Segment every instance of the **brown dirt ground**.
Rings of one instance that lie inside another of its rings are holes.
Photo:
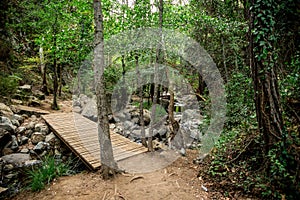
[[[222,193],[225,192],[216,192],[212,183],[205,182],[199,177],[198,179],[197,175],[200,169],[199,165],[193,164],[193,159],[197,157],[198,152],[194,150],[188,150],[186,157],[181,157],[169,166],[163,169],[148,173],[138,174],[119,174],[114,179],[106,181],[103,180],[98,172],[84,172],[76,175],[65,177],[61,177],[50,184],[43,190],[36,193],[29,191],[23,191],[12,199],[17,200],[46,200],[50,199],[55,200],[74,200],[72,199],[81,200],[99,200],[97,199],[106,200],[141,200],[196,200],[219,199],[223,199],[227,200],[232,199],[249,199],[236,194],[225,198]],[[206,187],[209,191],[205,192],[202,186]]]

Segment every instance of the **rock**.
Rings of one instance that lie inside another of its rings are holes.
[[[160,136],[164,136],[167,132],[168,131],[166,127],[162,127],[158,130],[158,133]]]
[[[43,162],[39,160],[27,160],[29,161],[25,161],[24,166],[25,167],[31,167],[37,165],[39,165]]]
[[[90,99],[85,95],[84,94],[80,94],[79,99],[81,107],[84,107],[85,103],[86,105]]]
[[[19,147],[17,139],[15,135],[12,135],[12,143],[10,148],[14,151],[18,150],[18,146]]]
[[[29,149],[25,148],[21,150],[20,153],[24,153],[25,154],[29,153]]]
[[[45,142],[51,144],[49,145],[54,146],[57,138],[52,131],[50,134],[46,136],[45,141]]]
[[[73,107],[81,107],[81,104],[79,99],[73,99]]]
[[[11,122],[9,118],[1,116],[0,117],[0,128],[1,128],[10,132],[10,133],[14,133],[16,128]]]
[[[13,164],[6,164],[5,166],[4,164],[3,171],[8,172],[14,169],[14,168]]]
[[[2,155],[8,155],[14,153],[14,152],[11,148],[5,147],[4,147],[2,151]],[[11,143],[11,142],[10,141],[10,143]]]
[[[0,115],[4,116],[9,118],[10,117],[14,114],[13,113],[11,109],[6,105],[4,103],[0,103]]]
[[[0,157],[7,163],[9,163],[15,165],[13,166],[17,166],[21,167],[26,161],[30,160],[30,155],[28,154],[18,153],[15,153],[7,155]]]
[[[1,128],[0,129],[0,154],[1,156],[1,152],[3,148],[4,146],[5,148],[6,144],[8,144],[11,140],[11,134],[7,131]]]
[[[15,99],[11,99],[11,102],[14,104],[21,104],[19,105],[23,104],[22,100]]]
[[[20,139],[20,143],[23,145],[27,143],[29,139],[29,138],[25,136],[21,136]]]
[[[30,130],[26,130],[24,134],[26,136],[29,138],[30,138],[33,132],[31,129]]]
[[[38,100],[45,100],[45,94],[39,90],[35,90],[32,92],[35,97],[37,97]]]
[[[38,107],[41,105],[40,100],[34,96],[30,96],[29,99],[29,103],[28,104],[29,106]]]
[[[19,121],[15,119],[11,119],[12,126],[13,125],[17,127],[21,126],[20,125]]]
[[[32,114],[30,118],[31,118],[32,121],[37,121],[37,116],[33,114]]]
[[[35,128],[36,122],[34,121],[29,122],[26,126],[27,131],[28,130],[33,129]]]
[[[73,112],[79,113],[83,112],[82,111],[81,107],[77,106],[74,106],[73,108]]]
[[[125,121],[123,124],[125,130],[130,130],[134,125],[134,123],[130,121]]]
[[[47,149],[49,146],[49,144],[45,142],[39,142],[33,149],[36,153],[40,153]]]
[[[43,123],[39,123],[35,125],[35,127],[34,131],[36,132],[40,132],[46,134],[44,135],[48,134],[49,130],[47,125]]]
[[[43,134],[39,132],[34,132],[31,136],[31,140],[32,144],[36,144],[45,140],[46,136]]]
[[[30,85],[22,85],[24,86],[19,86],[19,89],[25,92],[31,92],[32,86]]]
[[[96,121],[97,121],[97,106],[95,101],[91,100],[90,101],[89,100],[85,106],[84,106],[82,111],[81,114],[85,117],[91,120]]]
[[[18,120],[18,121],[21,125],[24,121],[24,117],[20,115],[16,114],[15,113],[12,117],[12,119]]]
[[[112,129],[116,128],[116,125],[114,124],[109,124],[110,129]]]
[[[26,129],[27,128],[23,126],[19,126],[16,130],[17,135],[18,134],[21,134],[25,133]]]

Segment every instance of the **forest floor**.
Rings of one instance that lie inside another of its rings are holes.
[[[160,200],[173,200],[178,199],[187,200],[226,199],[224,200],[234,199],[249,200],[253,198],[245,197],[240,191],[229,191],[225,189],[216,188],[213,182],[205,182],[202,178],[197,176],[201,170],[201,166],[192,162],[198,155],[198,150],[188,150],[185,157],[180,157],[174,162],[165,168],[147,173],[137,174],[131,174],[127,173],[119,174],[114,178],[110,180],[104,181],[99,172],[91,172],[85,171],[76,175],[61,177],[51,183],[43,190],[39,192],[32,192],[28,190],[22,191],[11,199],[18,200],[30,199],[33,200],[60,200],[58,199],[69,200],[77,199],[86,200],[107,200],[112,199],[116,200],[120,199],[127,200]],[[63,101],[59,101],[61,111],[52,111],[50,107],[51,98],[47,98],[42,104],[40,108],[53,112],[72,112],[72,102],[67,100]]]

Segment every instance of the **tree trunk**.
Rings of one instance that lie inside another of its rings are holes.
[[[59,110],[59,109],[57,101],[58,82],[57,66],[56,49],[56,32],[54,32],[54,56],[53,61],[54,71],[53,90],[53,98],[52,109],[55,110]]]
[[[59,97],[61,97],[62,89],[62,68],[61,63],[58,68],[58,75],[59,79],[58,77],[59,82],[58,83],[58,93]]]
[[[40,64],[42,79],[42,87],[41,91],[46,95],[49,95],[48,88],[47,89],[47,84],[46,73],[47,69],[45,64],[44,55],[43,47],[41,45],[39,49]]]
[[[256,112],[258,124],[258,128],[264,139],[265,154],[267,154],[270,148],[270,146],[281,139],[282,139],[283,129],[283,122],[281,114],[282,110],[280,102],[280,97],[278,87],[276,69],[276,52],[274,46],[276,41],[268,34],[273,34],[274,31],[272,27],[268,25],[267,28],[265,22],[261,17],[257,17],[258,13],[262,13],[261,10],[266,9],[261,2],[256,2],[254,8],[260,9],[260,11],[255,10],[255,9],[251,12],[250,27],[251,36],[250,39],[251,58],[250,63],[254,88]],[[263,31],[266,29],[271,29],[271,31],[264,36],[264,38],[259,38],[255,36],[253,32]],[[268,43],[267,47],[262,45],[262,41]],[[254,1],[252,0],[252,5],[254,5]],[[254,26],[254,20],[257,21]],[[265,55],[266,50],[269,52]]]
[[[143,88],[141,84],[140,70],[139,69],[138,55],[136,53],[135,57],[136,67],[137,81],[137,85],[139,93],[139,104],[140,102],[139,109],[140,117],[141,135],[141,139],[143,146],[147,147],[147,144],[145,134],[144,113],[143,115]]]
[[[104,179],[108,179],[110,174],[110,173],[115,174],[117,169],[117,165],[114,160],[112,146],[110,136],[109,128],[108,111],[107,104],[105,87],[104,78],[103,71],[104,73],[104,51],[103,22],[103,18],[102,11],[101,0],[93,0],[94,14],[95,30],[94,53],[94,58],[93,62],[95,75],[94,80],[95,78],[96,90],[97,103],[98,119],[98,137],[100,145],[101,173]]]

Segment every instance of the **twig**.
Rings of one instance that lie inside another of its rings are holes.
[[[132,182],[135,180],[140,179],[144,179],[144,177],[142,176],[136,176],[132,178],[131,178],[129,182],[131,183]]]
[[[105,200],[107,192],[105,191],[104,195],[102,199],[103,200]]]
[[[243,149],[235,158],[229,161],[225,162],[225,164],[231,163],[238,159],[241,154],[245,151],[252,142],[253,141],[253,137],[250,141]]]

